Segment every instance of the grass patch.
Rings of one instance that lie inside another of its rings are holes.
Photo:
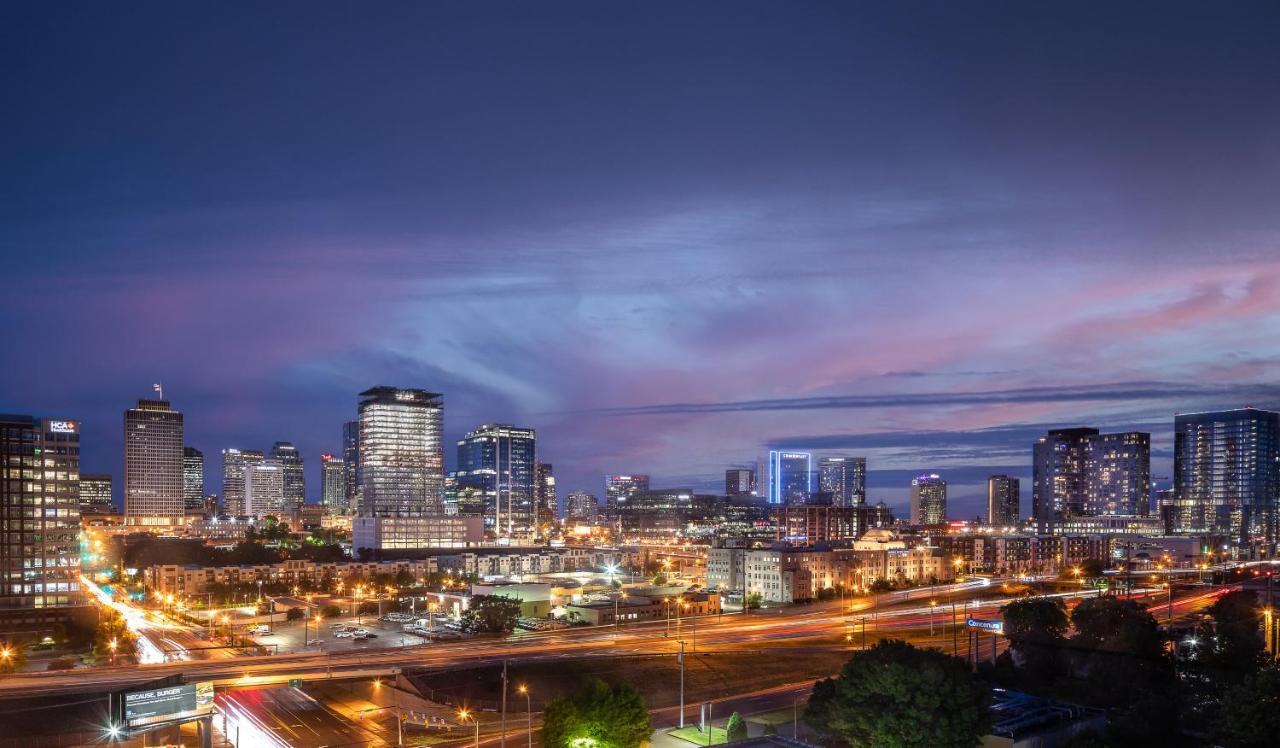
[[[776,726],[783,724],[789,724],[793,722],[797,713],[790,708],[777,710],[743,717],[746,721],[758,724],[768,724]],[[799,714],[804,713],[801,709]]]
[[[679,738],[694,744],[703,746],[723,744],[727,742],[727,733],[725,729],[714,727],[710,727],[710,743],[708,743],[708,735],[700,730],[697,725],[689,725],[685,727],[672,730],[667,734]]]

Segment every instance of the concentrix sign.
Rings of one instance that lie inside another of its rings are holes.
[[[969,617],[966,621],[966,627],[977,630],[984,631],[999,635],[1003,635],[1003,621],[995,620],[982,620]]]

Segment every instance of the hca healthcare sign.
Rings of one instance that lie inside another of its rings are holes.
[[[212,712],[214,703],[213,683],[209,682],[198,683],[132,692],[124,694],[124,712],[125,724],[131,728],[173,720],[203,716]]]

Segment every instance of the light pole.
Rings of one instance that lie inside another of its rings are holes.
[[[474,748],[479,748],[480,744],[479,737],[479,726],[478,719],[467,710],[463,709],[458,712],[458,718],[464,722],[468,719],[471,719],[475,727],[474,740]]]
[[[935,631],[934,626],[937,603],[936,600],[930,600],[930,637],[934,636]]]
[[[685,683],[685,658],[684,653],[685,647],[685,643],[682,639],[680,642],[680,650],[678,656],[680,667],[679,711],[679,727],[683,728],[685,725],[684,687]]]
[[[530,695],[528,688],[525,684],[521,684],[518,688],[519,693],[525,696],[526,701],[527,731],[528,748],[532,748],[533,744],[532,737],[532,715]]]
[[[111,657],[112,667],[116,666],[116,654],[118,646],[118,642],[116,638],[113,637],[110,641],[108,645],[111,652]]]

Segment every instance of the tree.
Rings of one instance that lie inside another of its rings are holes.
[[[735,711],[730,717],[726,725],[727,741],[734,742],[744,740],[748,738],[748,729],[745,722],[739,713]]]
[[[463,630],[482,633],[509,633],[513,631],[520,616],[521,605],[518,600],[504,596],[486,595],[476,595],[471,598],[468,608],[462,615],[461,622]]]
[[[879,578],[872,582],[869,586],[870,591],[878,594],[890,592],[894,589],[894,585],[890,580],[883,578]]]
[[[1158,624],[1152,615],[1134,601],[1110,597],[1084,599],[1072,612],[1071,619],[1076,631],[1074,643],[1089,649],[1130,654],[1142,657],[1159,657],[1163,650],[1163,643]]]
[[[1079,566],[1081,573],[1081,578],[1088,579],[1098,578],[1104,576],[1105,564],[1101,559],[1095,558],[1090,558],[1083,561]]]
[[[101,620],[94,634],[93,651],[98,658],[108,658],[113,655],[120,656],[134,655],[137,651],[136,636],[128,627],[123,617],[114,610],[103,608],[101,614]]]
[[[1277,737],[1280,733],[1280,669],[1273,665],[1269,665],[1244,678],[1242,683],[1231,688],[1225,694],[1215,730],[1217,741],[1228,748],[1261,748],[1275,745]]]
[[[936,650],[920,650],[901,640],[884,640],[867,650],[854,653],[836,677],[817,681],[805,712],[805,720],[816,729],[836,735],[852,745],[906,748],[942,746],[958,748],[972,748],[989,729],[988,690],[975,681],[963,661]]]
[[[650,715],[642,695],[636,688],[628,684],[610,685],[598,679],[590,679],[581,689],[570,695],[558,698],[547,704],[543,714],[542,743],[547,748],[570,748],[586,744],[607,748],[636,748],[649,739],[652,733]]]
[[[1137,707],[1140,702],[1163,698],[1173,702],[1175,682],[1172,663],[1164,648],[1164,642],[1157,623],[1149,612],[1133,601],[1106,597],[1086,599],[1074,609],[1071,618],[1077,634],[1071,639],[1075,649],[1072,656],[1074,673],[1083,678],[1080,698],[1111,708]],[[1169,710],[1167,718],[1160,721],[1161,728],[1176,724],[1177,709]]]
[[[1214,621],[1212,643],[1207,659],[1212,664],[1241,675],[1254,671],[1266,660],[1263,654],[1264,645],[1260,632],[1260,614],[1257,594],[1253,591],[1239,590],[1227,594],[1217,600],[1207,611]]]
[[[341,616],[343,612],[342,608],[335,604],[330,604],[323,607],[321,611],[322,618],[333,618]]]
[[[1061,599],[1037,597],[1018,600],[1002,607],[1005,635],[1011,643],[1010,661],[1020,671],[1020,675],[1041,682],[1049,682],[1061,674],[1063,670],[1062,646],[1069,627],[1069,622],[1065,606]]]
[[[745,595],[745,606],[747,610],[752,610],[759,609],[762,604],[762,595],[758,592],[753,592]]]
[[[295,621],[303,619],[307,612],[302,608],[298,607],[288,608],[285,616],[287,621]]]

